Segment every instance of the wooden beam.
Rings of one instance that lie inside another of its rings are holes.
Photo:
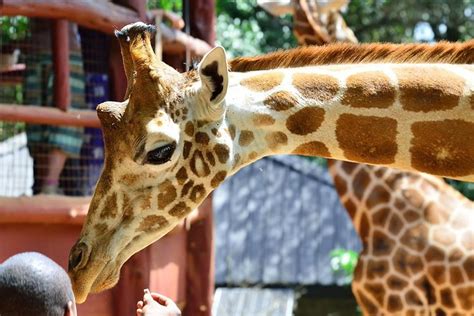
[[[86,27],[111,34],[115,29],[119,29],[128,24],[139,21],[138,14],[134,11],[107,1],[83,0],[79,1],[71,0],[3,0],[0,11],[2,15],[11,16],[20,15],[32,17],[55,19],[66,19]]]
[[[72,110],[65,112],[53,107],[47,107],[7,104],[0,104],[0,121],[24,122],[34,124],[62,125],[84,127],[92,127],[99,128],[101,127],[100,122],[95,111],[91,110]]]
[[[32,17],[55,19],[66,19],[82,26],[110,34],[128,24],[141,20],[136,12],[125,7],[113,4],[107,1],[83,0],[79,1],[71,0],[4,0],[0,2],[0,11],[2,16],[13,16],[20,15]],[[191,37],[176,29],[168,27],[163,22],[161,24],[163,39],[163,51],[170,54],[184,53],[187,47],[194,55],[201,56],[212,48],[204,41]],[[155,17],[151,17],[150,21],[144,21],[153,23]]]

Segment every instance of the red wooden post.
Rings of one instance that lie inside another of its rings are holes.
[[[69,75],[70,71],[69,64],[69,28],[68,21],[63,19],[53,21],[52,42],[54,77],[54,104],[60,109],[64,111],[68,110],[71,100],[71,91],[69,81]]]

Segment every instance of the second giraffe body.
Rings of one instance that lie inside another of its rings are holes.
[[[363,243],[363,249],[359,257],[352,284],[353,292],[365,315],[467,315],[474,310],[474,203],[468,200],[440,179],[426,174],[406,172],[382,167],[338,161],[329,161],[330,170],[342,202],[346,208]]]

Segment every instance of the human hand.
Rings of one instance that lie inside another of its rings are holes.
[[[137,304],[137,316],[181,316],[181,312],[174,302],[169,298],[157,293],[151,293],[148,289],[144,289],[144,294],[143,301],[139,301]]]

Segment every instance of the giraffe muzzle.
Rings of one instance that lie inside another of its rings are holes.
[[[71,250],[69,258],[68,266],[68,270],[70,271],[77,270],[83,267],[84,267],[88,260],[90,253],[90,247],[88,247],[83,241],[76,243]]]

